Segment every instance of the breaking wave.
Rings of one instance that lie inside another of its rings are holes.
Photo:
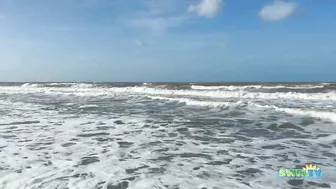
[[[81,83],[26,83],[21,86],[23,88],[56,88],[89,88],[97,87],[93,84]]]
[[[271,100],[273,99],[294,100],[336,101],[336,92],[335,90],[324,92],[309,93],[299,92],[272,92],[274,93],[259,91],[231,90],[215,90],[208,88],[210,90],[181,89],[169,89],[166,85],[152,86],[125,86],[118,87],[112,86],[108,87],[95,84],[75,83],[61,83],[39,84],[31,84],[27,83],[19,87],[10,87],[6,86],[0,87],[0,93],[31,93],[35,92],[46,93],[56,93],[65,94],[72,93],[75,95],[87,96],[125,94],[154,95],[175,95],[189,97],[196,97],[217,98],[221,99],[224,98],[247,99],[260,99]],[[240,86],[241,89],[248,86]],[[215,87],[219,86],[212,86]]]
[[[216,98],[229,98],[252,99],[292,99],[315,100],[336,100],[336,92],[318,93],[298,93],[294,92],[280,93],[281,92],[275,93],[251,92],[243,91],[206,91],[184,90],[174,90],[160,89],[144,87],[127,87],[125,88],[111,88],[110,90],[111,92],[128,93],[152,94],[159,95],[168,95],[191,96],[207,97]]]
[[[293,115],[297,115],[311,117],[319,119],[331,121],[336,123],[336,112],[317,111],[315,110],[308,110],[296,108],[281,108],[274,105],[260,105],[256,103],[248,102],[249,107],[254,106],[264,109],[272,109],[276,111],[282,112]],[[147,98],[160,100],[169,101],[174,101],[179,103],[183,103],[186,105],[193,106],[214,107],[214,108],[219,107],[232,107],[246,104],[242,101],[233,102],[211,101],[203,101],[184,98],[171,98],[155,96],[146,96]],[[251,108],[251,112],[252,111],[256,109]]]
[[[242,101],[234,102],[224,102],[206,101],[202,101],[185,98],[172,98],[156,96],[145,96],[148,98],[156,100],[173,101],[180,103],[183,103],[187,105],[194,106],[214,107],[227,107],[240,104],[242,103]]]
[[[228,86],[213,86],[195,85],[191,85],[191,89],[198,90],[225,90],[232,91],[237,90],[256,89],[322,89],[329,84],[324,84],[322,85],[299,85],[295,86],[277,85],[271,86],[259,85],[255,85],[237,86],[230,85]]]
[[[253,103],[250,103],[250,105],[256,106],[261,108],[272,109],[277,110],[275,111],[283,112],[288,114],[295,115],[306,116],[315,118],[319,119],[328,120],[336,123],[336,112],[330,112],[313,110],[296,108],[282,108],[272,105],[261,105]]]

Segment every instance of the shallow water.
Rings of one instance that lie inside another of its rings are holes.
[[[155,189],[211,189],[234,188],[336,188],[336,90],[335,84],[177,84],[160,83],[158,84],[124,83],[4,83],[0,85],[0,188],[50,188]],[[277,178],[277,171],[282,168],[301,168],[308,163],[315,163],[323,172],[323,178],[319,180],[291,181]]]

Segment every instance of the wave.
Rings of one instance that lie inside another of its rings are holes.
[[[199,85],[195,84],[187,86],[183,85],[179,85],[159,84],[159,85],[151,83],[146,83],[136,84],[137,83],[131,84],[123,83],[119,84],[115,83],[96,84],[86,83],[26,83],[21,86],[23,88],[73,88],[77,89],[86,88],[113,88],[118,87],[122,88],[127,87],[143,87],[164,89],[171,90],[184,90],[205,91],[228,91],[263,92],[273,93],[282,92],[290,92],[307,93],[311,93],[326,92],[323,90],[331,89],[331,90],[335,87],[328,87],[332,84],[317,84],[315,85],[311,84],[285,85],[276,85],[272,86],[266,85],[243,85],[245,86],[229,85],[215,86]]]
[[[194,97],[205,97],[210,98],[223,99],[232,98],[237,100],[246,99],[259,100],[257,99],[266,100],[303,100],[326,101],[336,101],[336,93],[335,91],[320,93],[310,93],[288,92],[281,92],[267,93],[263,92],[235,91],[216,91],[210,90],[202,91],[187,89],[169,89],[161,87],[149,87],[145,86],[125,87],[110,87],[112,88],[95,86],[94,84],[84,84],[72,83],[70,88],[69,86],[65,87],[60,86],[55,88],[56,87],[47,87],[46,84],[24,84],[23,86],[19,87],[0,87],[0,93],[32,93],[36,92],[47,93],[71,93],[74,95],[88,96],[103,95],[109,95],[122,94],[129,95],[133,94],[144,95],[164,95],[171,96]],[[43,85],[43,87],[39,86]]]
[[[273,105],[261,105],[254,103],[249,102],[248,104],[250,105],[259,107],[265,109],[273,109],[277,111],[282,112],[293,115],[309,116],[310,117],[331,121],[336,123],[336,112],[314,111],[316,110],[305,110],[297,108],[283,108],[277,107]],[[243,101],[231,102],[225,102],[207,101],[203,101],[195,100],[184,98],[172,98],[153,96],[146,96],[147,98],[154,99],[171,101],[175,101],[181,103],[183,103],[190,106],[194,106],[215,107],[229,107],[243,105],[244,103]]]
[[[304,100],[336,100],[336,92],[320,93],[298,93],[294,92],[280,93],[281,92],[273,93],[252,92],[242,91],[206,91],[184,90],[173,90],[161,89],[145,87],[126,87],[124,88],[111,88],[110,90],[111,92],[128,93],[148,94],[153,95],[167,95],[190,96],[200,97],[221,98],[227,98],[250,99],[281,99]]]
[[[196,90],[222,90],[220,89],[231,91],[239,90],[256,89],[322,89],[328,84],[324,84],[322,85],[298,85],[294,86],[278,85],[271,86],[259,85],[255,85],[237,86],[232,86],[234,85],[226,86],[213,86],[195,85],[191,85],[191,89]]]
[[[296,108],[282,108],[272,105],[261,105],[253,103],[248,103],[251,105],[252,105],[263,108],[272,109],[277,110],[275,111],[283,112],[288,114],[295,115],[307,116],[319,119],[328,120],[336,123],[336,112],[317,111],[315,110],[307,110]]]
[[[146,82],[142,83],[144,86],[149,86],[153,84],[151,83]]]
[[[288,100],[303,100],[326,101],[334,103],[336,100],[336,92],[318,93],[297,93],[293,92],[281,93],[266,93],[258,92],[236,91],[214,91],[210,90],[204,91],[200,91],[188,89],[180,90],[171,90],[164,88],[148,87],[144,86],[134,87],[122,87],[102,88],[96,87],[92,84],[71,83],[71,87],[59,87],[61,88],[46,87],[45,84],[40,84],[36,83],[34,84],[24,84],[20,87],[0,87],[0,93],[6,92],[9,93],[13,92],[16,93],[29,93],[40,92],[50,94],[56,93],[59,94],[67,94],[83,96],[118,95],[137,95],[157,99],[175,101],[189,105],[216,107],[220,107],[231,106],[235,104],[239,104],[243,101],[247,101],[251,104],[256,100],[284,100],[283,103],[288,103]],[[336,112],[331,112],[297,108],[281,108],[274,105],[262,105],[254,104],[257,106],[265,108],[269,108],[290,114],[314,117],[315,118],[329,120],[336,123]],[[190,99],[189,97],[206,98],[204,97],[210,98],[203,101]],[[50,83],[49,85],[63,85],[60,83]],[[227,102],[234,100],[237,102]],[[213,100],[218,98],[218,101]]]
[[[284,108],[280,108],[279,111],[281,111],[285,112],[289,114],[299,115],[312,117],[321,119],[328,120],[334,122],[336,122],[336,113],[334,112],[326,112],[318,111],[308,110],[296,109]]]
[[[99,106],[97,105],[92,105],[89,104],[85,105],[79,106],[79,109],[86,109],[99,108]]]
[[[207,86],[195,85],[191,85],[191,89],[198,90],[216,90],[228,88],[228,86]]]
[[[92,88],[97,86],[95,84],[79,83],[26,83],[21,86],[23,88],[49,88],[47,87],[53,88],[51,87],[60,88]]]
[[[170,98],[166,97],[152,96],[146,96],[147,98],[159,100],[171,101],[175,101],[179,103],[183,103],[190,106],[196,106],[213,107],[226,107],[234,105],[237,105],[242,103],[242,101],[234,102],[224,102],[206,101],[202,101],[194,100],[186,98]]]
[[[41,84],[34,84],[30,83],[26,83],[21,86],[21,87],[26,88],[30,87],[31,88],[43,87],[43,85]]]

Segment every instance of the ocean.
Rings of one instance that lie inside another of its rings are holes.
[[[0,83],[0,189],[160,189],[229,189],[324,188],[336,188],[336,84],[332,83]],[[306,164],[314,164],[324,173],[321,179],[307,179],[279,178],[279,169],[302,169]]]

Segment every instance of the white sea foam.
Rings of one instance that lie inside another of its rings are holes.
[[[40,84],[38,84],[34,83],[36,84],[30,83],[26,83],[21,86],[22,87],[27,87],[34,88],[41,87],[44,85]]]
[[[92,108],[99,108],[99,106],[97,105],[91,104],[93,105],[87,104],[89,105],[83,105],[79,107],[79,109],[83,109]]]
[[[198,90],[216,90],[228,88],[228,86],[203,86],[197,85],[193,85],[192,84],[191,89]]]
[[[224,93],[221,91],[217,93],[187,90],[173,90],[144,87],[115,88],[109,89],[85,87],[74,88],[70,87],[59,88],[37,87],[0,87],[0,93],[17,94],[1,96],[0,103],[1,124],[0,131],[0,188],[22,189],[41,188],[61,188],[78,189],[108,188],[108,184],[114,186],[130,178],[128,189],[178,188],[183,189],[207,188],[211,189],[234,188],[244,189],[251,188],[265,189],[270,188],[283,188],[289,186],[286,182],[276,178],[276,171],[283,166],[294,168],[296,158],[302,163],[312,161],[311,156],[320,163],[325,176],[323,181],[333,186],[336,181],[332,176],[336,169],[333,165],[333,158],[325,158],[324,153],[336,153],[333,148],[327,148],[335,140],[334,123],[318,122],[315,126],[324,132],[326,125],[330,125],[330,135],[316,139],[302,138],[296,140],[311,143],[311,147],[292,142],[293,138],[261,140],[257,135],[266,130],[260,123],[268,125],[279,120],[269,121],[262,119],[270,113],[277,118],[284,118],[296,124],[296,117],[275,112],[285,110],[290,114],[302,116],[306,115],[282,108],[260,105],[260,111],[245,105],[249,98],[226,101],[224,94],[237,94],[237,92]],[[163,107],[156,100],[147,106],[138,101],[146,98],[185,103],[182,114],[173,114],[171,109]],[[247,112],[241,117],[230,116],[228,120],[226,113],[232,110],[224,108],[219,111],[200,111],[188,107],[189,105],[211,107],[233,107],[237,105],[240,110]],[[101,107],[101,102],[110,103],[100,95],[116,95],[115,100],[111,97],[110,109],[100,115],[95,111]],[[60,98],[67,99],[66,104],[56,104],[58,106],[71,106],[77,109],[66,112],[54,105]],[[42,93],[43,100],[35,102],[24,102],[29,98],[38,96],[30,93]],[[234,137],[245,132],[251,132],[252,136],[244,135],[249,141]],[[285,161],[280,154],[297,154]],[[312,110],[303,110],[299,111],[308,112],[307,116],[318,115]],[[317,117],[329,118],[335,114],[324,114]],[[270,148],[266,145],[282,145],[284,149],[275,147]],[[222,94],[218,99],[204,98]],[[90,159],[94,162],[83,163],[84,159]],[[253,173],[245,171],[252,168],[257,171]],[[152,111],[139,111],[139,107]],[[239,180],[239,175],[244,175],[244,180]],[[243,121],[252,122],[244,126]],[[281,135],[281,131],[270,134]],[[120,142],[124,142],[125,147],[121,147]],[[89,103],[87,99],[95,99]],[[124,100],[118,104],[118,99]],[[323,148],[320,143],[327,146]]]
[[[185,103],[186,105],[195,106],[213,107],[223,107],[230,106],[235,104],[235,105],[240,103],[240,101],[235,103],[229,102],[224,102],[206,101],[202,101],[194,100],[186,98],[172,98],[156,96],[145,96],[152,99],[166,100],[169,101],[175,101],[181,103]]]
[[[148,86],[152,85],[152,83],[144,82],[143,84],[144,86]]]
[[[93,88],[97,86],[94,84],[79,83],[72,83],[71,86],[77,88]]]

